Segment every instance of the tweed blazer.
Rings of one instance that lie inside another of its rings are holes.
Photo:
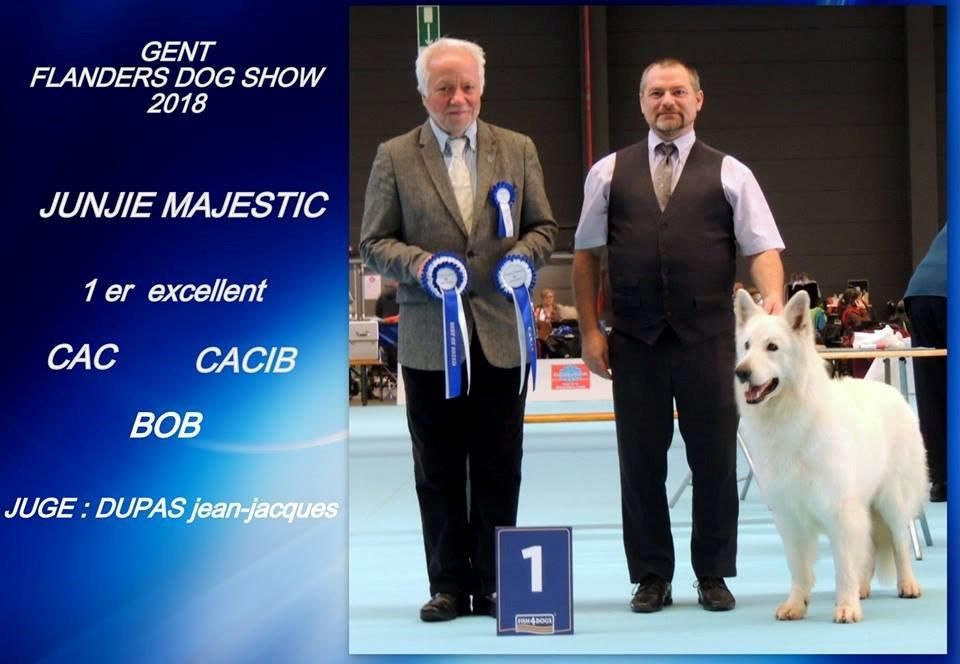
[[[539,269],[549,258],[557,229],[544,187],[543,174],[534,143],[529,137],[477,120],[477,168],[473,223],[469,234],[461,216],[440,147],[429,122],[411,131],[379,145],[366,190],[359,251],[368,267],[399,282],[397,301],[400,306],[399,363],[412,369],[443,370],[442,304],[424,291],[416,274],[423,261],[437,251],[451,252],[460,256],[467,266],[470,280],[469,291],[463,298],[472,343],[479,343],[490,364],[503,368],[519,367],[519,353],[513,304],[495,288],[493,272],[499,260],[508,253],[528,256]],[[507,181],[517,189],[513,206],[514,236],[498,238],[498,213],[489,196],[494,183]]]

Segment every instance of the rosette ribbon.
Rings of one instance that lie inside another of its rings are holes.
[[[515,202],[516,196],[516,192],[515,187],[508,182],[504,181],[500,181],[493,185],[490,196],[494,205],[498,210],[499,215],[498,236],[502,238],[514,236],[514,224],[511,209],[511,205]]]
[[[470,362],[468,330],[461,296],[468,284],[467,268],[459,258],[449,253],[435,253],[425,264],[422,273],[422,286],[429,294],[443,302],[443,338],[445,381],[445,393],[447,399],[458,397],[463,392],[460,366],[465,364],[467,379],[466,392],[469,393],[470,375]]]
[[[499,262],[495,271],[495,277],[497,288],[513,301],[517,325],[517,335],[520,353],[520,380],[519,393],[523,392],[527,364],[529,363],[532,388],[536,389],[536,366],[537,354],[533,310],[530,294],[536,280],[536,270],[531,260],[525,256],[514,254],[506,256]]]

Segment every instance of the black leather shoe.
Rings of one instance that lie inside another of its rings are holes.
[[[671,583],[654,574],[649,574],[642,579],[637,588],[630,603],[630,607],[633,612],[647,613],[659,611],[665,606],[670,606],[672,602]]]
[[[452,620],[459,616],[468,615],[470,610],[469,596],[464,594],[436,593],[420,610],[420,619],[425,622],[439,622]]]
[[[497,617],[497,598],[496,593],[482,595],[477,595],[473,597],[473,614],[488,616],[495,618]]]
[[[698,580],[697,586],[698,594],[698,601],[707,611],[726,611],[734,609],[736,603],[734,597],[727,587],[723,579],[719,577],[703,577]]]
[[[947,502],[947,486],[946,482],[932,482],[930,490],[930,502]]]

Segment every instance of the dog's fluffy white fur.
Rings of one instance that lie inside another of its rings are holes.
[[[791,620],[804,618],[813,584],[818,535],[825,532],[830,542],[836,570],[835,623],[858,622],[862,617],[861,599],[868,597],[875,568],[881,580],[888,580],[895,566],[899,597],[917,598],[922,592],[912,570],[907,534],[909,523],[921,513],[927,486],[926,454],[915,414],[897,390],[883,383],[847,378],[832,380],[816,351],[810,316],[808,295],[803,290],[790,299],[781,315],[768,315],[741,289],[735,298],[737,355],[735,387],[743,435],[754,463],[758,485],[772,511],[785,548],[791,579],[790,594],[776,610],[776,619]]]

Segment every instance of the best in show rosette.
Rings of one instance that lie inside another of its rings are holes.
[[[513,301],[517,324],[517,331],[520,354],[520,378],[519,393],[523,391],[527,364],[529,363],[532,387],[536,390],[536,362],[537,358],[536,337],[533,316],[533,310],[530,294],[536,282],[536,270],[532,261],[525,256],[517,254],[509,254],[499,262],[495,271],[496,287]]]
[[[516,190],[514,186],[508,182],[504,181],[500,181],[493,185],[490,194],[491,199],[499,214],[498,236],[502,238],[514,236],[514,225],[512,217],[511,206],[515,201],[516,197]]]
[[[443,340],[446,394],[447,399],[458,397],[462,391],[460,366],[466,364],[467,384],[465,392],[469,393],[470,369],[469,340],[466,319],[462,302],[462,295],[468,285],[469,280],[466,266],[462,260],[453,254],[443,252],[433,254],[423,267],[421,279],[424,291],[443,302]]]

